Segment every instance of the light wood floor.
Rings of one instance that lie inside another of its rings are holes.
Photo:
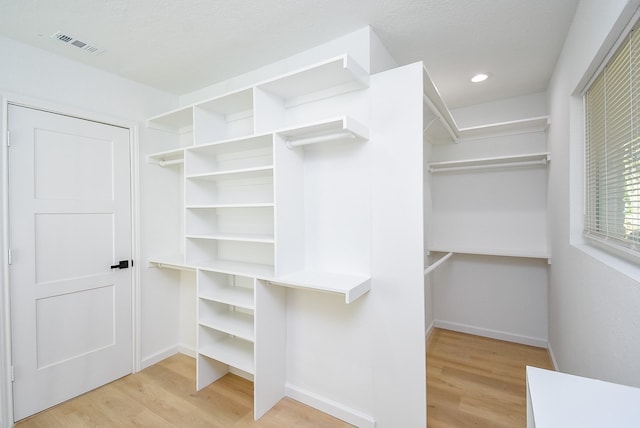
[[[176,355],[142,371],[119,380],[19,422],[16,428],[116,427],[208,427],[217,428],[264,427],[268,428],[301,427],[349,427],[350,425],[288,398],[283,400],[257,422],[253,421],[252,405],[253,389],[252,383],[231,374],[199,392],[195,392],[195,359],[181,355]],[[525,365],[552,368],[547,350],[438,329],[434,329],[427,344],[428,428],[455,427],[522,427],[526,426]]]
[[[245,379],[229,374],[201,391],[195,392],[195,359],[182,355],[175,355],[155,365],[28,418],[16,424],[16,428],[127,427],[185,427],[229,428],[252,427],[277,428],[290,427],[350,427],[352,426],[288,398],[282,400],[257,422],[253,421],[253,384]]]
[[[553,368],[547,349],[528,346],[434,328],[429,338],[427,345],[427,415],[429,428],[457,427],[501,427],[510,428],[526,426],[526,386],[525,369],[526,365],[549,369]]]

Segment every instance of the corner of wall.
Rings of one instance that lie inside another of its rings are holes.
[[[382,42],[372,27],[367,27],[370,40],[370,74],[374,74],[398,67],[399,64]]]

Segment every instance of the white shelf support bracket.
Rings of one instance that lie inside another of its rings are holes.
[[[352,132],[348,130],[341,131],[332,133],[306,137],[296,138],[287,138],[285,142],[287,147],[287,148],[291,149],[295,147],[312,144],[325,142],[344,138],[348,138],[355,139],[356,135]]]

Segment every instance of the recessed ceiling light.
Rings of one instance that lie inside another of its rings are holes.
[[[479,73],[471,77],[470,81],[474,83],[478,83],[482,82],[486,80],[490,77],[489,73]]]

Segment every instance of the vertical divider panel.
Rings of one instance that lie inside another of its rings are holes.
[[[226,124],[224,116],[210,112],[198,107],[194,107],[194,132],[193,130],[194,145],[200,145],[215,141],[224,139],[226,136]]]
[[[262,416],[281,399],[285,397],[286,367],[286,288],[271,285],[265,280],[257,279],[254,284],[256,308],[254,314],[255,331],[254,354],[255,358],[254,399],[254,419],[258,419]]]
[[[228,366],[225,364],[202,355],[198,352],[205,344],[202,343],[203,339],[200,330],[202,328],[197,321],[197,340],[196,347],[197,351],[196,368],[196,390],[201,390],[213,382],[225,375],[229,370]],[[201,293],[202,295],[203,280],[202,276],[203,272],[197,269],[196,276],[196,282],[198,300]],[[202,315],[200,313],[201,305],[197,304],[196,307],[196,320],[200,320]]]
[[[255,132],[258,134],[271,131],[285,126],[285,107],[282,99],[261,89],[257,86],[254,90],[254,105],[255,111],[254,120]]]
[[[304,154],[301,148],[288,149],[282,136],[274,135],[274,162],[275,240],[276,244],[275,253],[275,273],[277,277],[305,269],[305,237],[304,202]]]

